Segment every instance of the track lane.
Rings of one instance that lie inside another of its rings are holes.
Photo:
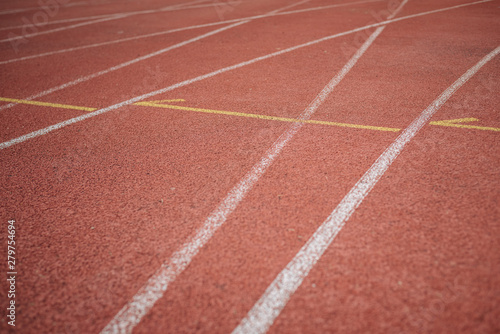
[[[46,325],[51,328],[77,331],[80,326],[92,329],[105,323],[104,319],[115,313],[107,307],[118,299],[125,300],[122,296],[114,296],[116,290],[132,293],[140,284],[130,285],[115,279],[121,275],[128,282],[144,280],[160,262],[155,260],[169,255],[188,234],[186,230],[194,231],[194,227],[186,227],[186,223],[208,213],[206,207],[214,207],[218,200],[237,179],[236,174],[241,173],[256,159],[265,147],[262,141],[262,135],[269,141],[281,132],[282,127],[279,123],[266,124],[266,128],[259,122],[238,120],[238,127],[233,120],[216,117],[218,123],[214,125],[212,117],[203,116],[204,122],[198,125],[201,116],[132,107],[127,107],[119,116],[110,114],[105,116],[106,120],[96,120],[90,124],[75,125],[83,135],[74,137],[72,131],[64,133],[61,138],[40,138],[45,147],[56,146],[43,154],[35,143],[25,143],[23,148],[12,148],[12,156],[3,162],[15,161],[19,156],[30,152],[35,158],[34,162],[24,158],[20,162],[29,167],[20,175],[15,176],[15,165],[7,165],[10,176],[3,184],[9,184],[9,190],[20,195],[26,190],[39,201],[27,202],[22,197],[14,197],[7,208],[16,207],[16,214],[27,220],[38,221],[39,210],[43,210],[47,225],[42,237],[22,240],[41,248],[45,247],[44,240],[49,237],[69,246],[72,239],[80,239],[90,244],[83,254],[92,253],[89,249],[96,250],[96,254],[76,263],[69,261],[80,256],[79,250],[69,254],[67,259],[58,258],[58,248],[45,254],[37,253],[43,260],[37,264],[27,259],[26,263],[33,268],[51,264],[51,260],[56,258],[64,264],[58,268],[52,267],[50,271],[32,272],[33,276],[48,284],[48,277],[79,274],[97,284],[90,287],[78,279],[58,293],[62,300],[69,300],[78,319],[72,322],[53,315],[42,323],[36,323],[26,329],[44,329]],[[240,76],[250,76],[255,69],[247,68],[237,75],[229,75],[223,84],[214,79],[212,85],[207,81],[197,87],[186,87],[185,91],[197,97],[195,104],[205,108],[210,101],[210,106],[233,110],[239,110],[240,98],[250,111],[253,103],[263,107],[258,110],[291,114],[307,95],[297,91],[295,85],[287,90],[293,101],[277,99],[277,94],[255,101],[248,91],[253,85],[243,81]],[[204,296],[198,300],[201,306],[193,323],[182,323],[179,328],[195,329],[202,325],[208,330],[217,328],[221,320],[216,312],[222,308],[238,303],[242,289],[224,284],[226,278],[217,278],[217,266],[207,269],[202,263],[199,270],[204,274],[180,284],[184,289],[167,300],[175,302],[178,295],[190,291],[187,296]],[[350,158],[328,161],[319,167],[315,165],[322,162],[310,148],[318,143],[312,138],[318,134],[331,140],[333,147],[338,141],[353,146],[353,152],[362,156],[362,163],[368,163],[373,154],[365,152],[376,149],[366,143],[383,143],[387,138],[379,134],[364,135],[362,140],[353,139],[350,131],[342,131],[345,137],[337,138],[332,135],[332,130],[312,128],[304,139],[304,148],[291,148],[294,154],[286,159],[293,160],[307,152],[312,175],[318,173],[318,183],[325,182],[323,175]],[[62,216],[82,218],[79,222],[95,228],[103,225],[94,226],[93,216],[121,223],[105,227],[105,240],[111,243],[106,247],[99,244],[103,235],[85,236],[87,229],[76,227],[76,231],[71,230],[72,225],[57,231]],[[276,189],[270,195],[265,187],[259,190],[263,197],[255,196],[249,205],[253,206],[260,201],[272,203],[268,207],[280,206],[285,197],[279,190],[291,191],[286,179],[282,181],[267,181]],[[188,160],[193,166],[200,163],[200,158],[211,169],[211,173],[191,167],[186,172],[195,179],[206,180],[210,187],[194,185],[188,179],[168,189],[172,174],[178,173]],[[179,206],[179,212],[167,212],[156,208],[155,204],[159,193],[169,193],[173,188],[183,190],[177,199],[170,199],[169,205],[173,207]],[[231,88],[231,80],[239,80],[237,98],[233,100],[227,95],[221,99],[214,96],[204,97],[204,93],[210,89],[224,93],[222,88],[210,86],[221,85]],[[297,222],[300,217],[291,214],[302,197],[296,195],[287,197],[287,207],[280,209],[284,219],[291,219],[291,223]],[[299,248],[304,239],[302,233],[310,227],[289,227],[298,231],[289,231],[288,240]],[[34,174],[48,178],[41,183],[41,190],[30,185],[21,189],[14,186],[24,179],[34,179]],[[175,122],[179,120],[189,124],[191,129],[196,129],[195,133],[162,127],[163,122]],[[155,147],[158,143],[164,142],[165,131],[169,131],[167,136],[180,141],[174,150]],[[179,158],[179,164],[167,170],[158,169],[159,158],[171,157],[171,161]],[[44,202],[44,197],[51,193],[63,193],[72,188],[70,192],[58,198],[69,205],[61,205],[59,201]],[[336,180],[340,182],[352,180],[357,172],[349,165],[339,174],[347,177]],[[229,324],[234,323],[244,315],[244,311],[239,303],[235,314],[224,317]],[[91,305],[87,302],[82,302],[88,295],[101,296],[105,290],[101,305]],[[238,239],[236,231],[240,226],[235,226],[233,234],[227,233],[224,238],[234,238],[236,253],[244,240]],[[275,240],[280,238],[281,226],[276,226],[264,237]],[[291,175],[298,179],[301,175],[302,165],[288,165]],[[36,304],[20,311],[24,318],[27,314],[42,314],[43,310],[35,310]],[[258,206],[248,213],[243,221],[249,221],[266,207]],[[226,262],[217,265],[224,269],[237,268],[250,263],[237,260],[234,268]],[[310,194],[309,184],[302,180],[297,194]],[[139,260],[131,254],[140,254],[151,261],[136,268]],[[250,227],[246,231],[254,236],[266,221]],[[263,75],[261,81],[270,81],[266,87],[279,84],[279,80]],[[173,224],[165,227],[158,218],[168,214]],[[310,202],[305,201],[302,208],[312,216],[322,214],[308,208]],[[123,239],[131,244],[121,251],[123,256],[118,259],[115,250],[123,246]],[[71,205],[76,200],[89,202],[76,211]],[[192,141],[204,142],[203,147],[186,150]],[[187,304],[178,313],[184,317],[177,320],[183,322],[190,313],[181,313],[185,308],[189,311],[192,304]],[[122,184],[100,183],[107,178],[124,180]],[[175,325],[176,321],[166,325],[161,320],[150,324],[167,328]],[[67,155],[59,155],[58,147],[71,146]],[[151,240],[154,235],[155,241],[145,249],[140,241]],[[276,251],[264,239],[262,247],[270,252]],[[107,256],[109,271],[98,267]],[[210,285],[210,291],[196,290],[188,285],[194,282],[196,289]],[[221,143],[221,137],[233,137],[239,139],[226,143]],[[214,161],[203,156],[207,151],[218,158]],[[50,305],[55,309],[67,307],[63,302]],[[308,58],[308,51],[295,55],[296,58]],[[236,293],[221,298],[219,294],[227,293],[230,288]],[[123,137],[136,139],[133,148]],[[223,259],[218,251],[213,253],[214,257],[207,259]],[[65,183],[55,187],[49,180],[55,180]],[[247,242],[250,250],[256,243],[253,238]],[[153,222],[148,231],[140,231],[149,222]],[[151,121],[144,124],[144,120],[151,117],[154,112],[154,125]],[[147,320],[154,320],[162,314],[154,313]],[[279,168],[274,174],[278,180],[283,169]],[[46,295],[41,291],[38,301],[42,303]],[[234,304],[225,304],[223,298],[230,298]],[[293,79],[283,66],[282,74]],[[327,185],[334,184],[327,182],[321,191],[328,193]],[[108,139],[107,134],[114,130],[117,134]],[[249,130],[242,136],[240,125]],[[141,226],[135,226],[127,222],[132,221],[140,222]],[[213,127],[230,131],[229,135],[224,131],[214,131]],[[276,108],[269,104],[269,100],[278,102]],[[277,58],[271,62],[277,66],[281,63]],[[224,181],[212,188],[212,182]],[[119,212],[117,216],[109,216],[109,212]],[[252,266],[248,267],[248,276],[252,275]],[[97,319],[96,324],[91,324],[88,319]],[[152,170],[156,172],[154,176],[146,176]],[[315,79],[323,72],[318,68]],[[82,196],[79,191],[87,192],[90,186],[90,192]],[[165,245],[165,240],[176,240],[171,243]],[[316,55],[325,49],[318,47]],[[267,74],[266,66],[259,70]],[[143,154],[145,146],[150,156]],[[242,138],[247,138],[244,143],[237,142]],[[76,291],[74,296],[67,295],[71,291]],[[286,248],[289,243],[285,242],[280,245]],[[50,170],[55,167],[60,167],[56,172]],[[252,300],[248,298],[247,303],[251,306]],[[131,231],[123,232],[124,226]],[[139,174],[139,179],[130,176]],[[274,219],[273,214],[269,214],[270,220]],[[18,208],[17,198],[22,204]],[[283,104],[288,105],[287,109],[282,108]],[[238,149],[233,148],[235,144],[239,144]],[[213,311],[203,312],[212,307]],[[267,90],[260,87],[261,93]],[[311,85],[320,83],[311,81]],[[212,286],[212,280],[218,282]],[[224,100],[221,107],[219,100]],[[112,166],[107,169],[102,166]],[[136,196],[142,193],[144,197]],[[291,56],[288,61],[293,61]]]

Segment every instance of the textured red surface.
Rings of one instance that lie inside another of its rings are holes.
[[[148,279],[201,225],[218,204],[290,124],[276,121],[129,105],[0,151],[1,221],[0,242],[6,246],[8,219],[17,220],[17,333],[98,333],[117,313]],[[271,333],[349,332],[412,333],[416,332],[491,333],[500,331],[500,132],[427,125],[403,151],[351,218],[271,327]],[[224,333],[234,329],[281,270],[288,263],[361,176],[396,137],[397,133],[307,124],[300,131],[219,230],[133,331],[137,333]],[[404,128],[469,68],[500,44],[499,1],[495,1],[390,24],[314,115],[316,120]],[[257,20],[43,97],[39,101],[100,108],[228,66],[305,42],[375,22],[371,14],[384,11],[389,0]],[[159,95],[147,100],[185,99],[181,106],[296,118],[344,65],[366,35],[352,34],[272,58]],[[215,26],[8,64],[0,65],[0,97],[23,98],[222,27]],[[211,7],[137,16],[34,37],[15,54],[9,43],[0,43],[0,60],[187,26],[267,13],[292,2],[262,0],[227,3],[222,17]],[[435,121],[473,117],[479,119],[474,125],[500,128],[499,93],[500,59],[494,59],[461,88],[431,120]],[[19,104],[0,112],[2,142],[85,113],[80,111]],[[55,19],[159,8],[175,1],[95,1],[61,10]],[[455,0],[409,0],[398,17],[467,2]],[[0,28],[17,25],[36,11],[1,16]],[[3,1],[0,10],[37,6],[36,1]],[[1,280],[0,309],[7,309],[6,281]],[[313,0],[294,9],[320,6],[341,2]],[[13,331],[2,312],[0,331]],[[6,38],[9,30],[2,30],[0,39]]]

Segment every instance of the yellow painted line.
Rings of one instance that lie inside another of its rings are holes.
[[[163,100],[153,101],[149,101],[147,102],[153,103],[157,103],[174,102],[184,102],[187,100],[183,99],[171,99],[169,100]]]
[[[334,126],[381,131],[399,132],[401,129],[394,128],[371,126],[354,124],[333,122],[312,120],[302,120],[291,118],[280,117],[238,112],[227,111],[196,108],[173,105],[164,104],[160,104],[152,102],[137,102],[136,105],[155,107],[180,110],[191,111],[214,114],[218,114],[232,116],[252,118],[268,120],[288,122],[314,124]]]
[[[374,130],[378,131],[397,132],[401,131],[401,129],[397,128],[382,127],[365,125],[353,124],[347,123],[343,123],[324,121],[312,120],[308,120],[304,122],[306,123],[313,124],[328,125],[333,126],[346,127],[362,129]]]
[[[463,118],[459,119],[447,120],[437,121],[433,121],[429,123],[432,125],[451,127],[480,130],[500,132],[500,128],[491,127],[477,126],[472,125],[456,124],[458,123],[462,123],[479,121],[479,119],[473,118]]]
[[[491,131],[500,132],[500,128],[488,127],[479,126],[467,125],[458,124],[448,123],[433,124],[434,122],[430,123],[433,125],[445,126],[450,127],[462,128],[469,129],[475,129],[480,130]]]
[[[24,104],[40,106],[52,107],[66,109],[78,110],[87,111],[93,111],[97,110],[97,108],[93,108],[77,106],[61,104],[43,102],[35,101],[23,100],[15,99],[0,97],[0,101],[10,102],[20,104]]]
[[[430,122],[430,124],[435,125],[447,124],[464,123],[479,121],[479,119],[473,118],[459,118],[461,119],[444,120],[440,121],[436,121]]]

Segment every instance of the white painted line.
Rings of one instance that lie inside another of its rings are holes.
[[[48,52],[1,61],[0,64],[6,64],[47,56],[97,47],[110,45],[130,41],[159,36],[176,32],[207,27],[248,20],[252,20],[271,17],[275,16],[295,14],[300,13],[334,8],[351,5],[384,1],[385,0],[366,0],[362,1],[354,2],[343,4],[339,4],[317,7],[303,9],[291,11],[260,15],[236,19],[227,20],[204,24],[190,26],[147,34],[97,43],[59,50]]]
[[[111,4],[108,2],[98,3],[94,1],[90,3],[86,1],[74,2],[73,1],[66,4],[60,4],[60,7],[64,8],[68,8],[84,6],[92,6],[94,7],[98,5],[104,5]],[[17,13],[31,11],[39,10],[43,9],[43,3],[42,5],[35,7],[29,7],[12,9],[8,9],[1,11],[0,10],[0,15],[12,14]]]
[[[5,39],[0,40],[0,42],[9,42],[21,39],[31,38],[32,37],[68,30],[84,26],[108,21],[115,20],[141,14],[148,14],[176,10],[183,9],[182,5],[175,5],[156,10],[149,10],[112,15],[107,15],[106,17],[95,20],[88,21],[72,25],[57,28],[50,30],[39,31],[34,33],[29,34],[19,35]],[[206,0],[198,0],[191,3],[198,3]]]
[[[46,23],[44,23],[44,26],[58,24],[73,22],[90,20],[107,17],[111,17],[116,15],[118,14],[103,14],[101,15],[97,15],[85,17],[80,17],[64,19],[56,20],[52,20]],[[1,26],[0,31],[7,30],[12,30],[24,28],[27,28],[38,27],[34,24],[26,24],[24,25],[10,26],[6,27],[2,27]]]
[[[4,15],[13,14],[17,13],[30,11],[40,9],[40,7],[29,7],[27,8],[22,8],[6,10],[0,12],[0,15]]]
[[[174,281],[187,267],[200,250],[211,238],[218,229],[223,225],[227,218],[236,208],[246,195],[279,155],[284,148],[305,123],[294,123],[289,129],[280,136],[266,152],[259,162],[255,164],[252,168],[228,194],[215,210],[211,213],[197,233],[178,250],[157,271],[138,292],[121,310],[103,330],[100,334],[111,333],[131,333],[133,329],[165,293],[170,283]],[[308,120],[331,93],[334,89],[349,72],[385,27],[379,27],[368,39],[353,56],[343,68],[339,71],[300,115],[297,119]],[[402,7],[407,0],[398,9]]]
[[[493,1],[495,0],[482,0],[476,2],[430,11],[424,12],[365,26],[348,31],[328,36],[279,51],[249,60],[235,65],[229,66],[207,74],[199,76],[159,90],[143,95],[144,98],[160,94],[202,80],[215,76],[222,73],[236,69],[267,59],[319,43],[365,30],[404,20],[454,9]],[[173,46],[113,67],[53,88],[29,97],[22,100],[32,100],[69,87],[135,63],[152,57],[161,53],[180,46],[190,41],[186,41]],[[71,119],[57,124],[31,133],[0,144],[0,150],[8,147],[39,136],[73,123]],[[123,102],[101,110],[107,111],[117,109],[115,106],[122,106],[137,102],[134,98],[132,103]],[[15,102],[0,106],[0,110],[8,109],[16,105]],[[87,115],[98,113],[94,115],[101,114],[100,110]],[[50,131],[45,131],[50,128]],[[84,117],[85,115],[79,116]]]
[[[158,10],[148,10],[129,12],[124,12],[105,14],[82,17],[79,17],[64,19],[50,21],[44,24],[44,26],[65,23],[79,21],[91,20],[100,18],[116,16],[121,15],[133,15],[154,13],[163,12],[174,11],[206,7],[212,7],[218,5],[211,2],[210,4],[189,6],[180,4],[170,7],[162,8]],[[12,30],[21,28],[26,27],[35,27],[36,25],[32,24],[30,25],[21,25],[5,27],[1,27],[0,31],[5,30]],[[203,0],[202,2],[207,0]],[[376,0],[381,1],[383,0]]]
[[[10,9],[2,11],[0,11],[0,15],[5,15],[31,11],[40,10],[42,9],[42,5],[37,7],[28,7],[24,8]],[[63,5],[61,5],[62,8],[66,8],[84,5],[86,5],[89,3],[81,2],[79,3],[70,3]]]
[[[500,46],[485,57],[448,88],[407,127],[404,131],[383,153],[343,199],[340,203],[291,261],[278,275],[232,334],[248,333],[257,334],[266,332],[270,327],[313,267],[319,260],[350,217],[404,148],[418,132],[452,95],[478,71],[493,58],[500,53]]]
[[[56,29],[40,31],[34,33],[21,35],[16,35],[16,36],[0,40],[0,42],[9,42],[22,39],[25,39],[41,35],[43,35],[63,31],[72,29],[80,27],[97,23],[109,21],[119,19],[125,17],[124,15],[120,16],[115,16],[107,17],[96,20],[88,21],[81,23],[76,24],[57,28]]]

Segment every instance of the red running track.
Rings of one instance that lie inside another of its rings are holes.
[[[8,220],[15,220],[15,298],[9,298],[7,280],[0,285],[1,333],[98,333],[116,323],[135,333],[225,333],[235,330],[276,278],[389,145],[453,83],[500,45],[500,2],[463,0],[355,1],[198,1],[105,1],[67,2],[50,21],[78,20],[44,25],[15,52],[11,42],[0,42],[0,118],[1,238],[4,274],[8,273]],[[406,146],[348,220],[328,248],[269,324],[269,333],[353,332],[398,333],[491,333],[500,332],[500,177],[499,58],[493,56],[445,103]],[[213,232],[200,245],[196,236],[244,177],[292,129],[297,129],[238,200]],[[140,302],[148,311],[134,319],[118,315],[167,266],[174,268],[175,256],[187,246],[197,250],[193,256],[186,256],[164,291],[155,294],[154,303]],[[37,1],[4,1],[0,6],[0,40],[21,32],[20,26],[41,10]],[[326,85],[353,59],[357,59],[309,118],[323,124],[290,122],[302,116]],[[126,17],[74,27],[86,17],[143,11]],[[355,33],[351,30],[384,21],[393,12],[395,17],[373,41],[367,42],[375,27]],[[162,103],[105,108],[183,82],[181,86],[136,100]],[[43,134],[37,131],[97,110],[106,112]],[[8,324],[7,309],[9,301],[16,301],[15,327]],[[347,34],[289,51],[291,47],[343,32]],[[141,36],[169,30],[212,23],[217,24],[148,37]],[[97,43],[104,45],[43,56],[38,55]],[[254,19],[208,36],[204,35],[248,18]],[[10,141],[35,131],[38,136],[16,143]],[[79,83],[51,92],[46,90],[80,79]],[[276,9],[291,13],[260,18]],[[282,51],[274,56],[244,65],[247,61]],[[177,46],[156,56],[149,55],[170,46]],[[368,47],[358,58],[354,53],[364,46]],[[176,10],[157,11],[178,4]],[[209,78],[198,77],[218,70]],[[169,104],[185,109],[163,108]],[[115,40],[138,37],[121,43]]]

